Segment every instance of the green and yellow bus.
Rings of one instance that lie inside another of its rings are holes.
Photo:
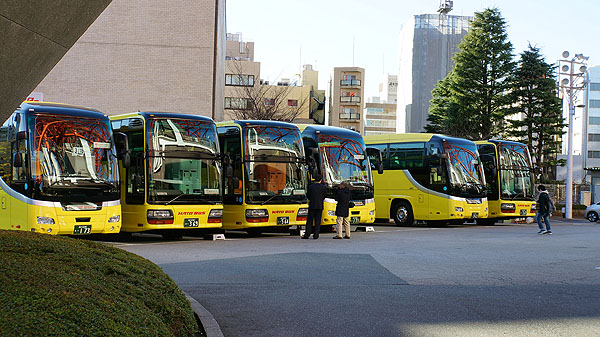
[[[335,224],[336,218],[335,214],[336,202],[334,198],[337,186],[343,181],[348,182],[354,207],[350,211],[350,224],[357,224],[362,223],[367,224],[375,222],[375,209],[373,181],[371,167],[363,138],[359,133],[345,128],[317,125],[299,125],[302,133],[304,147],[309,161],[309,168],[322,176],[324,183],[327,187],[327,197],[324,202],[324,208],[322,216],[322,225],[331,226]]]
[[[222,179],[221,160],[215,123],[212,119],[203,116],[179,113],[137,112],[127,114],[111,116],[113,130],[125,134],[126,144],[121,145],[120,152],[129,152],[129,165],[121,171],[122,186],[121,193],[124,232],[153,232],[171,238],[177,238],[196,229],[203,230],[221,228],[223,210],[220,184]]]
[[[476,141],[484,170],[487,187],[487,194],[489,214],[487,219],[478,219],[477,222],[483,224],[492,224],[500,220],[531,217],[535,216],[536,209],[534,179],[534,170],[527,146],[522,143],[503,140],[490,140],[486,141]]]
[[[229,122],[218,122],[217,127],[224,165],[223,201],[224,205],[223,218],[223,228],[230,230],[244,230],[253,235],[272,230],[288,229],[292,226],[305,225],[306,217],[308,213],[306,192],[307,188],[306,161],[300,132],[297,126],[289,123],[259,120],[240,120]]]
[[[121,209],[119,197],[118,165],[109,117],[94,109],[55,103],[37,102],[24,102],[7,120],[0,128],[0,216],[3,220],[0,224],[0,229],[18,230],[66,235],[118,233],[121,228]]]
[[[373,135],[364,137],[373,164],[383,166],[384,172],[374,176],[376,217],[386,221],[392,218],[397,225],[412,225],[414,221],[426,221],[430,224],[458,224],[470,219],[488,216],[488,209],[483,171],[481,166],[476,144],[468,140],[433,134],[407,134]],[[378,164],[378,158],[372,153],[379,153],[384,161]]]

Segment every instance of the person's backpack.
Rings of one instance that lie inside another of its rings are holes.
[[[553,202],[551,198],[547,199],[549,200],[549,213],[553,213],[556,212],[556,208],[554,203]]]

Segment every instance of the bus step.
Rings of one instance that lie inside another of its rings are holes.
[[[372,226],[357,226],[355,229],[355,231],[370,232],[375,232],[374,227]]]
[[[208,235],[204,235],[204,239],[207,240],[211,240],[215,241],[216,240],[225,240],[225,234],[206,234]]]

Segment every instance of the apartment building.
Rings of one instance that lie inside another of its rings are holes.
[[[315,123],[323,124],[324,118],[324,104],[325,90],[318,90],[318,72],[310,65],[304,65],[300,83],[287,78],[283,78],[274,83],[260,78],[260,62],[254,61],[254,42],[243,42],[241,33],[227,34],[225,63],[224,118],[228,120],[237,119],[241,116],[247,116],[252,109],[265,112],[263,119],[277,118],[277,116],[269,115],[268,111],[276,111],[290,115],[297,114],[293,122],[310,124]]]
[[[104,11],[37,87],[34,91],[42,94],[45,100],[94,107],[108,114],[115,114],[136,111],[166,111],[204,115],[219,120],[223,118],[223,99],[225,63],[225,0],[178,0],[174,2],[158,0],[113,0]]]
[[[370,98],[365,105],[364,114],[364,135],[387,133],[396,133],[396,113],[397,95],[398,79],[397,75],[388,74],[384,74],[378,86],[378,96]]]
[[[364,124],[362,114],[364,103],[363,99],[364,95],[364,85],[365,69],[358,67],[334,67],[329,102],[329,125],[347,128],[358,132],[362,134],[364,130]]]

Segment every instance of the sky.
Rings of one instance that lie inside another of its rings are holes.
[[[398,70],[398,40],[401,27],[415,14],[436,14],[441,0],[226,0],[227,33],[241,32],[244,41],[255,42],[255,61],[261,62],[261,77],[272,83],[281,78],[297,78],[303,64],[312,64],[314,69],[319,71],[319,89],[325,89],[334,67],[357,66],[365,69],[365,97],[376,96],[379,83],[384,73],[396,74]],[[587,0],[560,1],[556,0],[498,0],[494,1],[474,0],[454,0],[454,10],[449,14],[470,16],[487,8],[498,8],[507,23],[507,31],[515,56],[527,49],[529,44],[538,47],[548,63],[556,63],[564,50],[569,51],[571,55],[581,53],[589,57],[588,66],[600,65],[600,43],[596,42],[600,31],[600,2]]]

